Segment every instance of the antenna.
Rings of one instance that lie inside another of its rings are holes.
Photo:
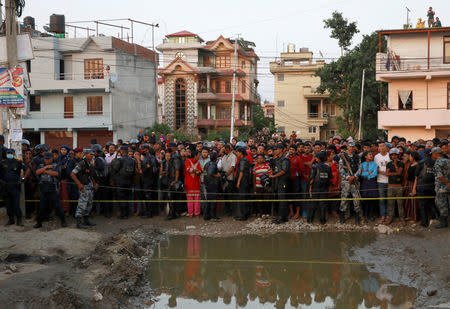
[[[411,10],[407,7],[405,7],[407,11],[407,21],[406,25],[407,23],[407,28],[410,28],[410,23],[409,14]]]

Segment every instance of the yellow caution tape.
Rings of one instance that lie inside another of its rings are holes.
[[[322,264],[343,265],[364,265],[360,262],[342,261],[331,261],[309,260],[267,260],[245,259],[214,259],[210,258],[206,259],[196,258],[152,258],[151,262],[159,261],[180,262],[189,262],[193,261],[196,262],[226,262],[249,263],[268,263],[291,264]]]

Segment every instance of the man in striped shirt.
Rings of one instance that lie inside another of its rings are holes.
[[[256,163],[253,168],[253,186],[255,195],[255,199],[265,199],[264,193],[268,193],[268,192],[261,180],[261,176],[266,175],[268,178],[272,173],[270,165],[266,162],[264,154],[259,153],[256,158]],[[257,215],[259,216],[263,215],[268,214],[268,203],[257,203],[258,207],[258,211]]]

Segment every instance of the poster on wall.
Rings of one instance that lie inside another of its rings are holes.
[[[23,68],[18,67],[9,69],[7,68],[0,68],[0,107],[11,107],[22,108],[25,106],[25,102],[26,98],[24,94],[24,72]]]

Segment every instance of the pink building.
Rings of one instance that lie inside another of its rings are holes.
[[[434,28],[395,30],[385,30],[379,31],[380,41],[382,35],[387,36],[387,53],[381,53],[381,45],[376,61],[376,79],[388,83],[388,106],[383,107],[378,113],[378,128],[388,131],[389,139],[395,135],[401,136],[409,140],[440,138],[447,137],[450,133],[450,28]]]

